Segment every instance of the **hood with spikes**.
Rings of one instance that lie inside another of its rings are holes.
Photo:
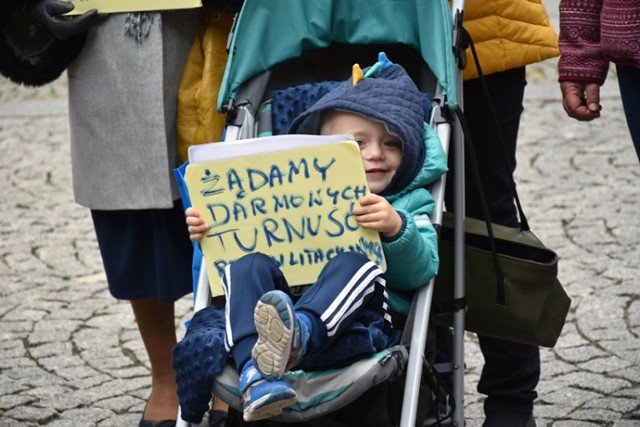
[[[425,161],[426,153],[423,137],[423,125],[426,112],[423,105],[424,97],[401,65],[392,64],[382,52],[377,63],[363,71],[358,66],[354,66],[352,78],[339,84],[293,121],[289,130],[290,133],[300,133],[315,134],[319,133],[321,116],[324,111],[337,110],[357,113],[386,124],[389,130],[400,138],[403,144],[403,154],[401,164],[389,185],[380,195],[386,196],[398,193],[408,186],[420,171]]]

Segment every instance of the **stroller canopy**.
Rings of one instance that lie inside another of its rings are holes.
[[[249,79],[289,59],[298,57],[308,51],[328,47],[334,43],[354,45],[374,45],[397,44],[409,46],[419,53],[439,82],[448,105],[456,106],[456,74],[452,43],[452,23],[451,10],[447,0],[246,0],[236,22],[227,65],[218,99],[218,110],[222,112],[229,100],[236,99],[240,86]]]

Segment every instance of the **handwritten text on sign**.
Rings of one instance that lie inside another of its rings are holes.
[[[209,232],[201,244],[206,262],[213,295],[221,295],[220,278],[226,265],[248,253],[261,252],[270,256],[280,267],[291,286],[313,283],[327,261],[344,251],[356,251],[364,254],[384,268],[384,259],[378,232],[360,229],[351,212],[354,206],[368,191],[360,153],[356,144],[350,140],[337,143],[232,159],[216,162],[189,165],[186,178],[192,203],[211,227]]]

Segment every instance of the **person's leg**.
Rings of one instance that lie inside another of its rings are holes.
[[[540,374],[540,359],[538,347],[530,345],[509,342],[499,339],[482,336],[478,336],[485,362],[478,385],[478,392],[487,395],[484,406],[487,419],[486,426],[502,426],[506,425],[519,426],[525,426],[533,411],[533,403],[537,396],[535,389],[538,383]]]
[[[257,333],[254,318],[254,311],[256,304],[265,293],[276,289],[288,293],[289,291],[287,282],[281,271],[269,257],[260,253],[255,253],[244,256],[226,267],[222,282],[227,302],[225,310],[227,328],[226,341],[227,348],[230,353],[239,373],[251,356],[251,352],[257,340]]]
[[[223,289],[227,300],[226,309],[226,344],[239,374],[239,388],[243,395],[244,404],[243,417],[244,421],[255,421],[279,415],[283,409],[297,401],[297,395],[288,382],[282,380],[276,381],[265,381],[265,376],[254,367],[254,363],[251,359],[251,353],[259,336],[253,314],[256,304],[265,293],[275,290],[281,291],[288,295],[288,286],[283,274],[270,257],[260,253],[253,253],[245,256],[227,266],[222,279]]]
[[[314,285],[301,297],[295,305],[296,312],[306,316],[312,322],[312,331],[309,342],[308,351],[313,352],[319,352],[333,344],[358,316],[361,311],[365,308],[373,309],[386,319],[387,323],[391,325],[391,315],[386,311],[387,303],[385,286],[381,269],[363,255],[353,252],[346,252],[333,259],[325,265]]]
[[[175,373],[172,366],[172,350],[177,342],[173,303],[162,303],[154,298],[131,300],[131,304],[142,339],[149,358],[151,369],[151,393],[148,399],[144,415],[144,419],[155,420],[167,420],[176,418],[178,404],[177,385],[175,381]]]
[[[637,155],[640,161],[640,69],[632,66],[616,66],[621,97],[628,127],[630,132]]]
[[[519,224],[510,181],[516,166],[516,152],[517,138],[526,82],[525,67],[485,76],[499,123],[499,134],[479,78],[464,83],[464,109],[474,144],[481,176],[480,180],[484,191],[491,220],[496,223],[513,226]],[[533,402],[538,395],[535,391],[540,373],[539,347],[532,345],[525,345],[479,336],[480,346],[486,362],[477,388],[479,392],[487,395],[485,402],[486,425],[504,425],[502,417],[515,413],[517,421],[509,420],[511,426],[525,425],[532,412]],[[484,219],[480,201],[475,185],[475,179],[467,161],[466,170],[466,216]],[[508,164],[506,163],[499,137],[501,133]]]
[[[485,76],[486,82],[498,120],[499,132],[480,80],[476,79],[464,82],[463,90],[464,98],[464,110],[474,147],[480,176],[480,180],[492,222],[504,225],[515,226],[519,225],[511,182],[516,166],[516,149],[520,118],[523,110],[523,101],[525,85],[525,67]],[[471,150],[465,149],[465,207],[467,216],[484,220],[484,214],[477,187],[477,180],[472,171],[469,157]],[[504,144],[504,149],[500,141],[500,135]],[[452,191],[449,185],[448,192]]]
[[[324,267],[315,283],[305,292],[295,305],[288,296],[280,292],[270,292],[262,296],[256,308],[256,325],[259,336],[258,341],[253,350],[253,359],[257,367],[265,378],[281,378],[287,370],[298,365],[307,358],[314,358],[319,354],[325,355],[331,351],[337,351],[332,346],[365,308],[373,311],[391,330],[391,317],[386,311],[386,293],[381,270],[365,256],[354,252],[346,252],[330,260]],[[363,349],[345,348],[338,351],[344,360],[355,353]]]
[[[229,406],[227,403],[218,398],[214,397],[212,401],[211,408],[208,412],[208,427],[224,427],[228,416]]]
[[[105,211],[91,210],[92,217],[110,291],[114,298],[130,301],[149,360],[151,369],[151,392],[142,417],[148,420],[175,420],[178,409],[177,387],[172,366],[172,350],[176,343],[176,328],[174,316],[174,301],[192,292],[191,279],[192,245],[186,232],[181,202],[177,201],[172,209]]]

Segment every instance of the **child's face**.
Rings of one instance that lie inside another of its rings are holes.
[[[385,190],[394,176],[401,162],[402,156],[402,141],[397,137],[389,134],[385,126],[380,122],[369,119],[359,114],[347,112],[336,111],[328,114],[324,120],[320,130],[320,135],[341,134],[352,134],[359,145],[365,168],[367,182],[372,193],[377,194]]]

